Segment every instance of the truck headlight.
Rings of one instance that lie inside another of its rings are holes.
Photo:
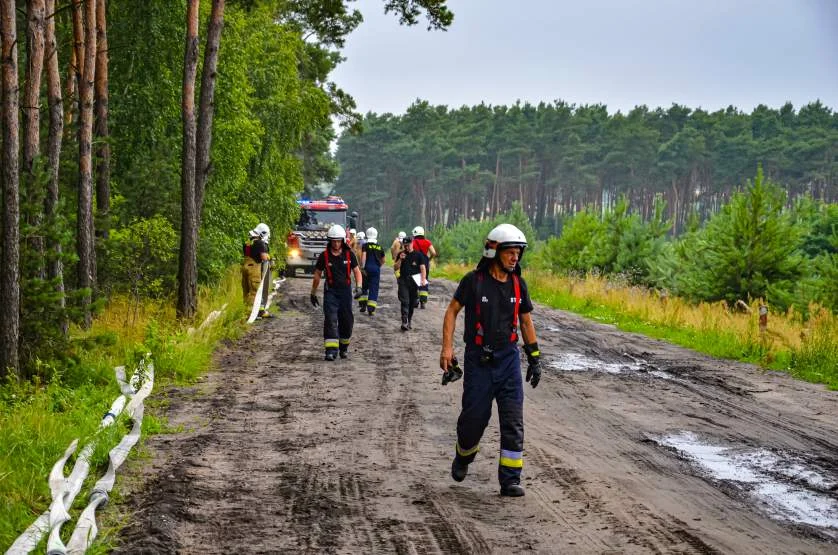
[[[290,257],[295,258],[300,256],[300,250],[298,249],[291,249],[289,252]]]

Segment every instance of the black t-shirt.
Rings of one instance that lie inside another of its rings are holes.
[[[262,263],[261,253],[269,253],[269,249],[266,243],[260,239],[254,239],[250,246],[250,255],[252,259],[258,263]]]
[[[350,287],[351,281],[351,270],[358,266],[358,260],[353,251],[346,246],[342,250],[341,255],[335,255],[328,249],[320,254],[316,263],[315,268],[323,273],[326,279],[328,287],[335,289],[339,288]],[[326,258],[327,252],[332,278],[332,283],[328,278],[329,274],[326,270]],[[349,256],[350,265],[347,270],[347,252]]]
[[[383,247],[376,243],[367,243],[363,245],[362,251],[367,253],[365,268],[370,267],[380,267],[384,261],[385,255]]]
[[[420,265],[425,265],[426,269],[427,267],[426,257],[422,253],[415,249],[413,252],[404,252],[405,256],[401,263],[399,273],[399,278],[406,282],[413,282],[414,280],[411,276],[421,273],[420,269]]]
[[[484,333],[484,344],[492,346],[497,349],[509,343],[514,314],[514,303],[515,299],[513,279],[510,275],[506,282],[497,281],[489,272],[483,272],[482,282],[478,285],[477,271],[472,271],[462,278],[453,298],[465,307],[465,326],[463,338],[467,345],[474,345],[477,321],[476,309],[477,293],[476,289],[479,288],[481,307],[481,320]],[[520,288],[518,334],[520,338],[520,315],[531,312],[533,307],[525,280],[519,276]]]

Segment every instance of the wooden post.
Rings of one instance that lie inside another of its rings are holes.
[[[759,331],[761,336],[764,336],[767,330],[768,310],[767,306],[764,304],[760,304],[759,309]]]

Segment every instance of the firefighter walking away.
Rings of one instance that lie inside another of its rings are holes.
[[[359,302],[361,313],[366,311],[369,316],[373,315],[377,307],[380,281],[380,271],[385,259],[385,252],[383,247],[378,244],[378,230],[372,227],[366,230],[366,241],[362,248],[361,265],[363,276],[363,280],[362,293]]]
[[[416,226],[413,230],[413,240],[414,248],[420,252],[425,256],[426,272],[426,276],[429,280],[430,274],[430,261],[437,256],[436,250],[430,240],[425,237],[425,229],[421,226]],[[418,297],[421,309],[424,309],[429,299],[429,283],[427,283],[419,288]]]
[[[339,225],[332,225],[327,232],[328,246],[319,256],[316,262],[310,298],[311,304],[316,307],[320,305],[317,293],[322,274],[326,275],[323,298],[325,360],[332,361],[338,357],[347,358],[354,323],[353,306],[353,292],[351,286],[353,277],[356,285],[356,291],[359,295],[362,278],[357,258],[347,242],[344,228]]]
[[[462,278],[444,316],[440,368],[448,375],[451,368],[456,365],[453,350],[453,341],[457,315],[465,307],[465,347],[462,407],[457,423],[457,440],[451,470],[452,479],[459,482],[466,478],[469,466],[479,450],[479,443],[491,416],[493,400],[497,403],[501,434],[498,467],[498,476],[501,496],[520,497],[525,493],[521,483],[524,432],[523,411],[523,384],[518,339],[522,337],[528,362],[526,380],[535,388],[541,379],[540,354],[531,314],[533,309],[525,280],[521,277],[520,260],[527,246],[526,236],[512,224],[501,224],[490,231],[484,245],[483,256],[476,269]]]

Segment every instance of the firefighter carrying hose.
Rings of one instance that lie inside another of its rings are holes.
[[[353,294],[351,287],[352,277],[354,276],[356,293],[360,293],[362,278],[357,258],[347,243],[345,229],[339,225],[332,225],[327,232],[328,245],[325,251],[319,255],[315,267],[310,298],[311,304],[315,307],[319,306],[317,291],[323,272],[326,276],[323,299],[325,360],[330,361],[347,356],[354,323],[354,318],[352,310]]]
[[[511,224],[501,224],[490,231],[486,240],[483,256],[476,269],[463,277],[445,314],[443,328],[440,366],[445,373],[454,365],[453,340],[457,315],[465,307],[465,355],[462,409],[457,424],[457,442],[450,474],[455,481],[463,481],[479,449],[479,442],[491,416],[493,399],[497,402],[501,436],[498,476],[501,496],[522,497],[525,489],[520,485],[523,462],[523,391],[518,340],[522,335],[528,362],[526,380],[535,388],[541,379],[540,354],[531,314],[533,308],[525,281],[520,275],[520,260],[527,245],[526,236]]]
[[[261,223],[249,232],[249,239],[243,244],[242,278],[242,284],[245,306],[249,308],[253,305],[260,284],[265,277],[265,272],[270,272],[270,257],[268,245],[270,237],[270,229],[266,224]],[[274,317],[266,309],[267,300],[270,287],[263,286],[262,296],[258,318],[270,318]]]
[[[437,254],[432,243],[425,236],[425,229],[421,226],[416,226],[413,230],[414,241],[413,242],[415,249],[422,253],[426,259],[426,268],[428,279],[430,275],[430,260],[438,255]],[[418,293],[420,306],[423,310],[429,298],[429,287],[427,283],[420,288]]]
[[[380,269],[384,262],[385,256],[384,248],[377,243],[378,231],[372,227],[366,230],[366,242],[362,248],[361,264],[362,272],[364,277],[361,297],[359,299],[360,308],[361,312],[367,312],[369,316],[372,316],[376,309],[379,290],[380,278]]]

